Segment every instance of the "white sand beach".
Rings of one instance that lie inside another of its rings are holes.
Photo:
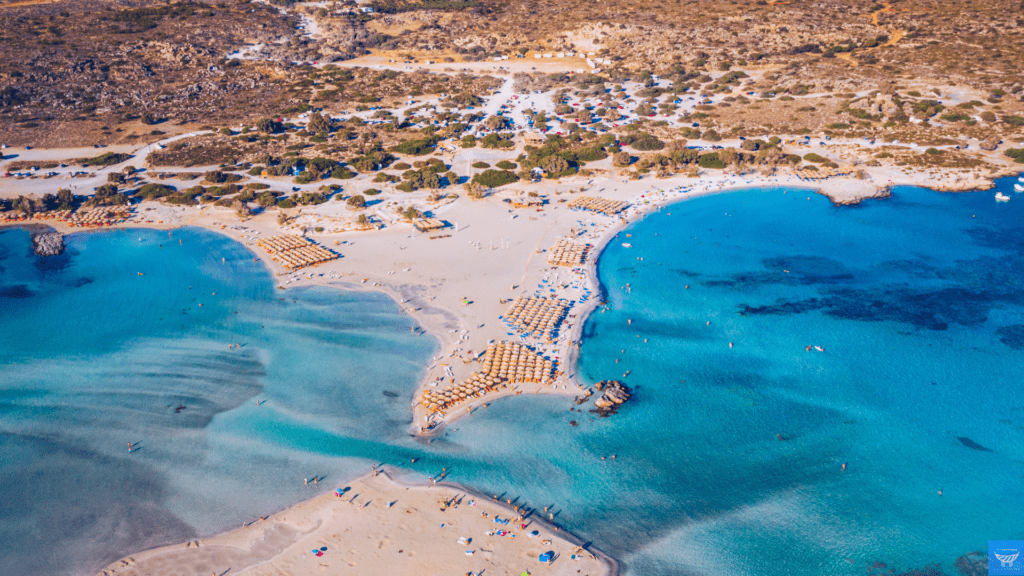
[[[362,575],[390,574],[395,576],[429,574],[518,576],[522,574],[603,576],[617,573],[617,565],[598,551],[581,549],[579,541],[536,517],[544,512],[525,513],[520,501],[509,505],[450,486],[426,486],[401,483],[383,474],[371,474],[281,512],[257,519],[225,534],[133,554],[101,570],[96,576],[167,576],[220,575],[275,576],[286,574]],[[543,554],[550,554],[551,563],[540,561]]]

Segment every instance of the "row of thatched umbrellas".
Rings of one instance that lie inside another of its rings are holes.
[[[338,256],[332,252],[319,246],[314,245],[310,245],[305,247],[279,252],[271,258],[280,261],[285,268],[292,269],[297,269],[318,264],[332,260],[337,258]]]
[[[515,300],[503,319],[513,328],[529,336],[552,338],[554,331],[561,322],[569,308],[568,300],[552,298],[520,297]]]
[[[563,238],[559,238],[549,251],[547,260],[550,264],[571,267],[579,266],[585,263],[586,255],[590,244],[578,242]]]
[[[122,222],[130,216],[130,211],[119,211],[104,207],[105,208],[92,208],[85,211],[79,210],[70,215],[66,221],[71,227],[83,227],[108,226]]]
[[[489,392],[495,391],[508,385],[506,381],[500,378],[494,377],[477,372],[472,374],[465,382],[458,384],[453,384],[443,389],[431,391],[424,389],[421,399],[421,404],[429,412],[443,412],[463,402],[478,398]]]
[[[268,253],[272,254],[304,247],[312,245],[310,241],[304,237],[293,235],[279,235],[258,240],[257,245],[264,248]]]
[[[579,209],[592,211],[609,215],[613,215],[624,209],[628,204],[628,202],[594,197],[584,196],[575,199],[568,203],[568,208],[573,209]]]
[[[516,343],[498,342],[489,345],[481,361],[481,371],[488,375],[508,380],[512,382],[533,382],[546,384],[551,382],[553,375],[555,363],[550,360],[544,359],[542,355],[522,344]]]

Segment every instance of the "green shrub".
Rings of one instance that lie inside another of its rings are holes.
[[[268,207],[276,205],[277,201],[277,195],[273,192],[268,191],[260,195],[256,198],[256,202],[261,206]]]
[[[1014,126],[1024,126],[1024,117],[1017,115],[1006,115],[1001,118],[1002,122]]]
[[[654,136],[644,132],[637,132],[632,134],[627,134],[621,137],[620,141],[623,146],[630,146],[638,150],[658,150],[664,148],[664,143],[659,140]],[[628,129],[635,129],[632,125]]]
[[[331,170],[330,177],[334,179],[349,179],[354,178],[357,174],[345,166],[339,166]]]
[[[84,166],[109,166],[118,164],[132,158],[131,154],[126,154],[109,152],[99,156],[89,159],[83,161],[81,165]]]
[[[398,190],[409,193],[413,192],[415,189],[413,185],[409,182],[404,182],[395,186],[395,188]]]
[[[826,126],[830,129],[841,130],[846,129],[850,127],[850,125],[846,123],[840,123],[832,123]]]
[[[297,205],[289,198],[285,198],[278,201],[277,204],[278,207],[284,209],[293,208]]]
[[[497,135],[493,133],[489,134],[479,141],[480,146],[484,148],[491,149],[499,148],[504,149],[511,148],[515,146],[514,142],[510,138]]]
[[[690,164],[698,160],[699,154],[696,150],[683,149],[679,150],[673,151],[670,156],[673,162],[677,164]]]
[[[490,164],[487,163],[482,161],[477,161],[472,164],[472,167],[480,169],[483,169],[490,168]]]
[[[433,137],[421,139],[409,140],[397,145],[391,149],[393,153],[416,156],[426,155],[433,152],[433,147],[436,141]]]
[[[405,162],[396,162],[392,167],[393,169],[400,170],[407,170],[409,169],[413,167],[409,164]]]
[[[701,167],[711,169],[723,169],[727,166],[720,158],[718,153],[707,153],[709,154],[704,154],[698,157],[697,164]]]
[[[283,125],[281,123],[268,118],[266,118],[258,121],[256,125],[257,130],[264,133],[275,133],[279,132],[283,129]]]
[[[824,163],[829,161],[828,159],[821,156],[815,153],[809,153],[803,157],[803,160],[810,162],[819,163]]]
[[[1016,149],[1011,148],[1004,151],[1004,154],[1009,157],[1014,159],[1014,162],[1024,164],[1024,148],[1020,148]]]
[[[162,184],[151,183],[144,185],[135,192],[134,196],[146,199],[147,200],[152,200],[170,195],[174,193],[175,189],[169,186]]]
[[[211,171],[204,174],[204,181],[215,184],[219,184],[237,182],[243,178],[237,174],[233,174],[220,171]]]
[[[704,132],[701,138],[706,141],[713,142],[717,142],[722,140],[722,136],[715,130],[711,129]]]
[[[942,151],[933,147],[929,147],[931,148],[926,149],[925,153],[927,154],[934,155],[938,155],[942,153]]]
[[[507,160],[500,160],[495,166],[500,169],[505,170],[513,170],[517,168],[516,164]]]
[[[576,159],[581,162],[589,162],[598,161],[609,157],[605,150],[598,145],[594,145],[581,149],[576,152]]]
[[[950,113],[940,115],[940,118],[945,121],[954,122],[966,121],[971,119],[970,115],[964,112],[959,111],[955,111]]]
[[[508,170],[500,170],[488,169],[481,173],[474,176],[472,181],[488,188],[493,188],[509,184],[515,182],[520,178],[513,172]]]
[[[363,194],[367,196],[373,196],[381,194],[381,190],[372,188],[364,191]]]
[[[218,197],[235,194],[241,190],[236,184],[229,184],[227,185],[210,187],[206,192],[210,195]]]

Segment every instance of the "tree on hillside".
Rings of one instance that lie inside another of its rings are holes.
[[[616,166],[628,166],[632,161],[631,155],[627,152],[618,152],[613,157],[613,164]]]
[[[329,132],[331,128],[331,123],[324,116],[319,113],[313,113],[311,116],[307,125],[307,130],[312,133],[320,133]]]
[[[269,118],[265,118],[257,121],[256,127],[260,132],[267,133],[275,133],[279,131],[283,128],[282,124]]]
[[[485,126],[492,130],[500,130],[504,128],[507,123],[507,119],[502,116],[493,115],[493,116],[488,117],[486,121],[484,122]]]

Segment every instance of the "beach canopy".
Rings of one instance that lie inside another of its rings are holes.
[[[539,556],[539,561],[542,562],[549,562],[552,558],[553,556],[551,552],[545,552]]]

